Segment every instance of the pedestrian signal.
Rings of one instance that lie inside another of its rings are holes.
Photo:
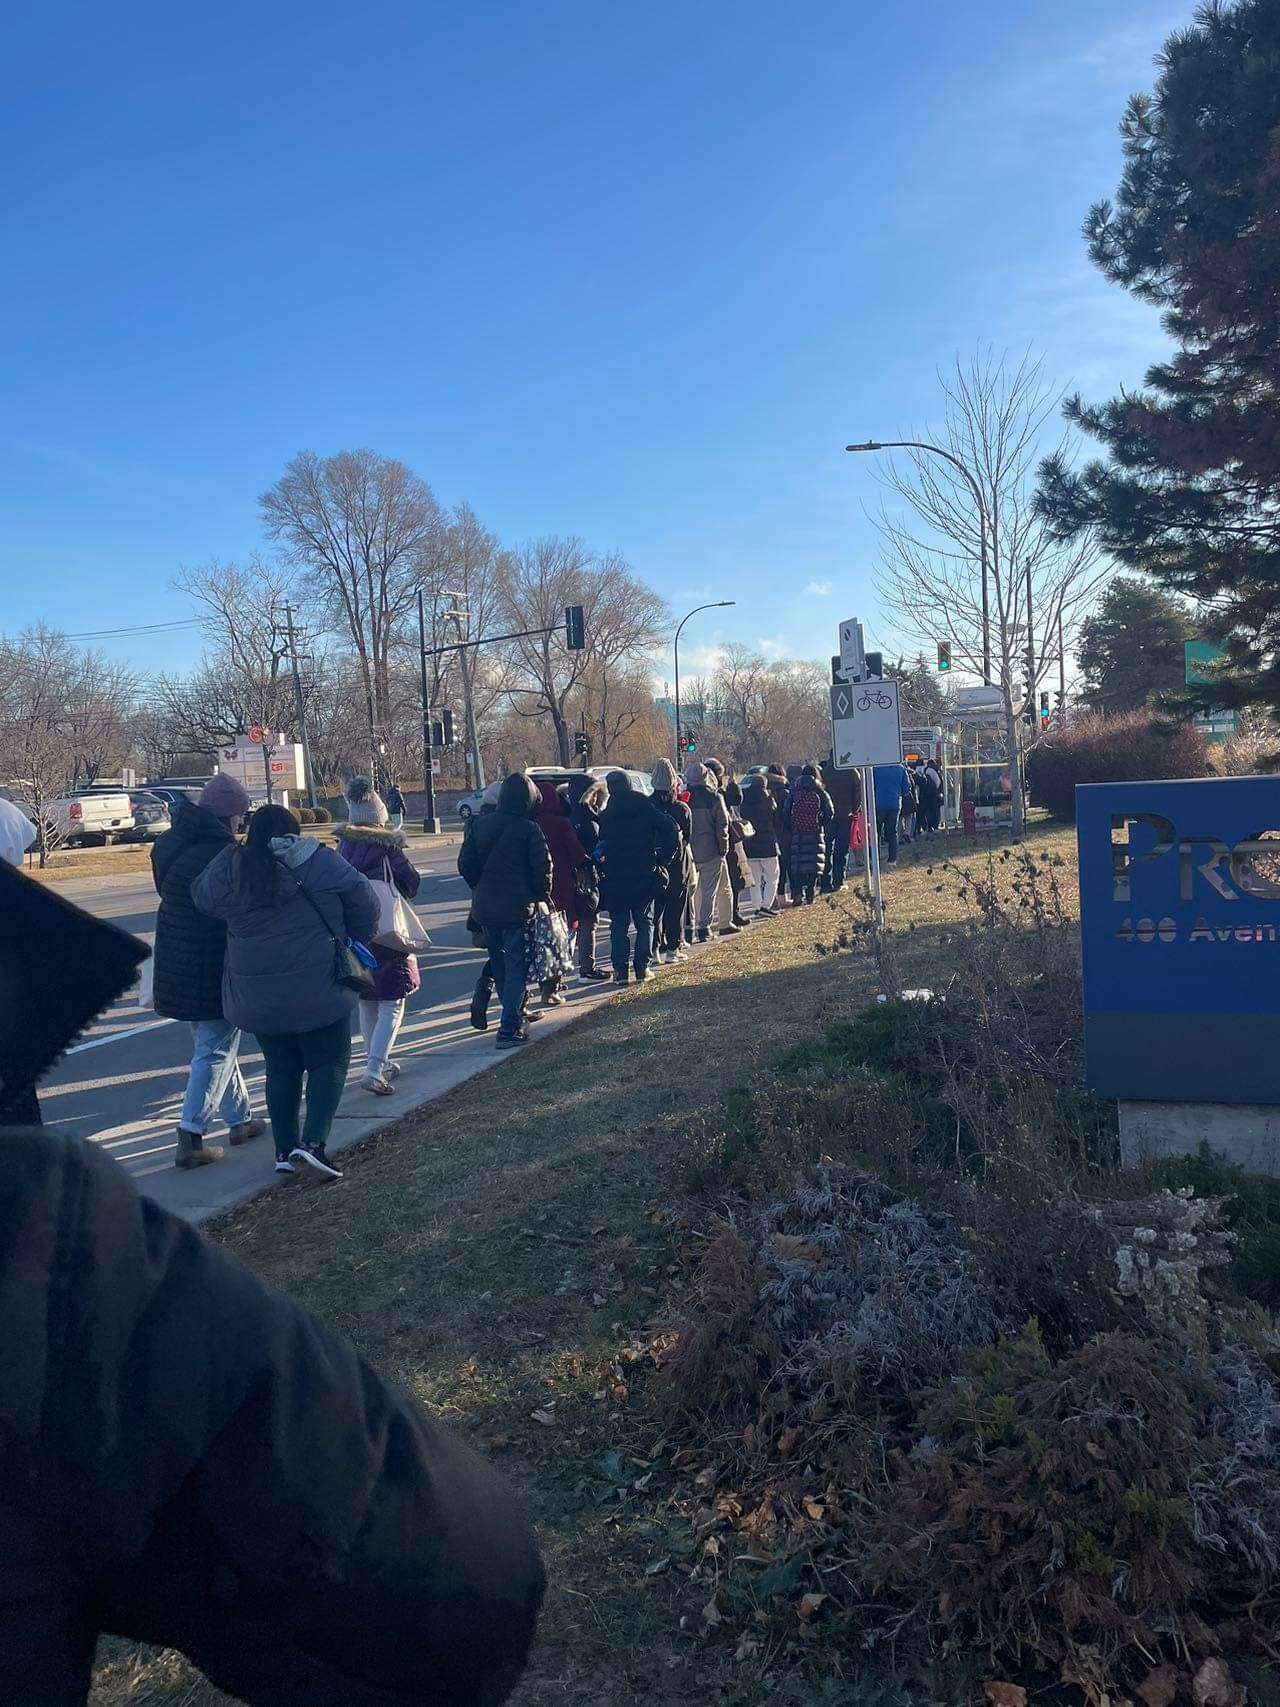
[[[584,611],[582,605],[572,605],[565,608],[566,647],[570,650],[581,650],[585,648]]]

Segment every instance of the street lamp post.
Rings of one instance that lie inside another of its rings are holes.
[[[684,626],[691,617],[707,609],[728,607],[737,603],[733,600],[725,600],[705,604],[692,610],[683,617],[677,627],[674,638],[674,679],[676,764],[677,772],[681,772],[683,753],[681,739],[679,658],[679,637]]]
[[[973,493],[979,516],[982,599],[983,657],[983,679],[985,685],[991,685],[988,549],[990,523],[980,484],[967,466],[955,455],[941,446],[922,441],[902,441],[882,442],[874,440],[845,446],[847,452],[875,452],[900,448],[909,448],[937,455],[951,463],[963,476]]]

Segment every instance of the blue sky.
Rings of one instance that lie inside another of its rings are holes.
[[[622,552],[678,609],[719,596],[739,601],[686,630],[691,669],[702,647],[735,637],[787,656],[826,656],[840,616],[875,613],[868,583],[876,548],[862,508],[877,497],[869,461],[843,455],[846,440],[925,427],[937,412],[937,369],[981,342],[1043,350],[1051,377],[1097,396],[1138,379],[1160,343],[1156,317],[1092,273],[1078,231],[1088,204],[1115,187],[1124,97],[1152,81],[1151,58],[1191,0],[858,3],[700,0],[632,7],[581,0],[166,5],[46,2],[8,21],[10,91],[0,121],[9,262],[0,278],[6,354],[0,366],[0,630],[42,617],[77,631],[187,616],[169,581],[179,564],[242,557],[262,544],[256,500],[297,450],[369,446],[408,461],[448,505],[465,499],[506,540],[569,532]],[[194,640],[119,642],[147,667],[192,661]]]

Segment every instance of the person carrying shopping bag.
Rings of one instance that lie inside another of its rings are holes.
[[[375,932],[379,909],[370,883],[332,849],[300,833],[297,819],[281,805],[263,805],[253,814],[243,846],[229,846],[216,856],[191,886],[195,907],[227,924],[222,1010],[230,1023],[257,1036],[266,1064],[266,1101],[274,1139],[277,1173],[294,1174],[297,1162],[329,1178],[342,1177],[327,1155],[326,1144],[343,1091],[351,1052],[351,1015],[357,1000],[357,983],[371,990],[372,978],[359,976],[351,943],[366,944]],[[306,1110],[300,1126],[305,1085]]]
[[[360,1026],[366,1049],[366,1066],[359,1086],[372,1094],[387,1096],[393,1093],[392,1081],[401,1069],[391,1056],[404,1018],[407,1000],[420,988],[420,975],[415,951],[372,941],[371,948],[377,963],[371,995],[359,999]],[[422,877],[408,857],[404,834],[388,826],[389,811],[367,778],[355,777],[347,784],[348,822],[337,829],[337,853],[372,883],[387,886],[410,902],[417,897]]]

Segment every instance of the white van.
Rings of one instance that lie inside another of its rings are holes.
[[[108,845],[134,830],[135,821],[129,794],[123,790],[117,791],[94,788],[57,797],[45,804],[45,813],[51,828],[51,841],[70,848],[93,840]]]

